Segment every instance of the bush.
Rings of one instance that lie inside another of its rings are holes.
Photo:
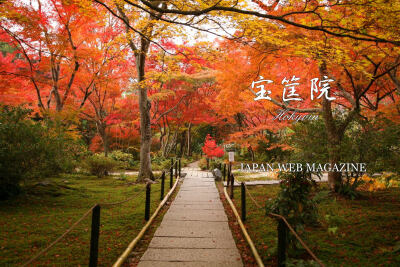
[[[210,166],[210,170],[215,170],[213,169],[217,168],[219,169],[220,167],[220,163],[222,167],[223,161],[222,159],[212,159],[214,160],[210,160],[209,164]]]
[[[116,151],[112,151],[109,156],[116,161],[117,161],[120,163],[120,167],[127,169],[128,169],[134,166],[135,164],[135,162],[132,154],[123,152],[124,151],[118,150],[114,150]]]
[[[170,169],[171,165],[171,161],[170,159],[166,159],[162,161],[156,166],[155,167],[156,170],[166,170],[166,171]]]
[[[87,158],[86,157],[85,164],[87,169],[90,173],[90,174],[94,175],[98,177],[103,177],[107,175],[113,170],[119,166],[119,163],[115,160],[110,157],[106,157],[100,154],[96,154]]]
[[[214,170],[215,168],[219,168],[219,165],[224,163],[222,159],[209,159],[209,170]],[[207,170],[207,158],[203,157],[204,158],[201,158],[199,162],[199,166],[201,169],[202,170]]]
[[[157,156],[152,158],[152,167],[153,171],[158,170],[166,170],[166,171],[170,169],[171,165],[171,158],[166,158],[161,156]]]
[[[125,162],[129,163],[129,162],[133,161],[133,155],[129,153],[126,153],[120,150],[115,150],[110,153],[110,157],[117,161]]]
[[[62,127],[49,121],[35,122],[29,118],[32,110],[21,107],[0,106],[0,199],[6,199],[20,192],[20,182],[29,179],[57,174],[61,172],[70,171],[74,168],[74,164],[79,147],[76,143],[67,133]]]
[[[207,160],[204,156],[203,158],[201,158],[199,162],[199,166],[201,170],[206,170],[207,168]]]
[[[296,231],[303,232],[305,224],[310,223],[312,224],[317,222],[317,208],[316,203],[312,197],[312,188],[316,185],[315,181],[311,178],[311,173],[301,172],[280,172],[278,178],[281,179],[280,186],[281,189],[276,199],[268,200],[266,206],[266,213],[275,213],[284,216],[287,220],[294,228]],[[294,246],[294,237],[289,233],[289,242]]]

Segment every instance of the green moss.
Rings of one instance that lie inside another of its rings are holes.
[[[19,266],[28,260],[39,251],[44,248],[59,236],[96,203],[117,202],[138,194],[136,198],[121,205],[101,208],[101,228],[99,250],[99,266],[111,266],[145,224],[144,215],[145,184],[133,184],[136,177],[129,176],[125,180],[120,180],[110,177],[100,179],[92,176],[72,175],[65,175],[58,178],[51,178],[52,183],[48,185],[27,185],[25,193],[18,197],[7,201],[0,202],[0,266]],[[45,255],[41,256],[34,264],[40,265],[64,265],[75,266],[88,264],[90,237],[91,217],[90,215]],[[160,201],[160,183],[152,184],[152,195],[151,212],[154,212]],[[170,189],[167,185],[166,192]]]
[[[400,255],[399,251],[400,245],[400,189],[396,188],[372,193],[363,193],[360,199],[355,200],[343,199],[338,199],[328,196],[326,186],[322,185],[320,189],[321,193],[319,199],[320,203],[318,207],[319,215],[319,225],[306,228],[306,234],[302,237],[316,255],[328,266],[400,266]],[[247,197],[247,216],[246,227],[267,267],[277,262],[276,261],[277,225],[275,220],[265,216],[265,209],[260,209]],[[275,196],[279,189],[277,184],[269,186],[263,186],[249,187],[250,192],[258,202],[264,206],[266,199]],[[291,251],[288,255],[292,258],[311,259],[306,252],[295,253]],[[240,189],[236,188],[234,201],[240,213]]]

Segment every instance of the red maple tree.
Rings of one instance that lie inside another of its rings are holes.
[[[224,154],[224,152],[222,148],[218,146],[217,145],[215,139],[209,134],[207,134],[204,145],[202,148],[202,151],[206,154],[207,158],[222,157]]]

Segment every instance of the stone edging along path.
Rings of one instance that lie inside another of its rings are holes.
[[[232,267],[243,266],[242,260],[234,240],[228,224],[228,220],[212,175],[208,172],[201,171],[196,167],[189,167],[182,170],[187,174],[174,201],[165,215],[153,238],[150,243],[148,248],[140,260],[138,267],[157,266],[191,266],[195,267],[200,266],[214,267],[221,266],[227,266]]]

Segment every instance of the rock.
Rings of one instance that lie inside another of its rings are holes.
[[[213,177],[214,175],[215,180],[220,181],[221,181],[222,177],[222,174],[220,170],[216,168],[212,171]]]
[[[158,183],[158,181],[154,181],[148,178],[147,178],[143,180],[147,183],[153,184]]]
[[[37,186],[47,186],[52,185],[52,182],[47,180],[43,181],[41,181],[35,184]]]

